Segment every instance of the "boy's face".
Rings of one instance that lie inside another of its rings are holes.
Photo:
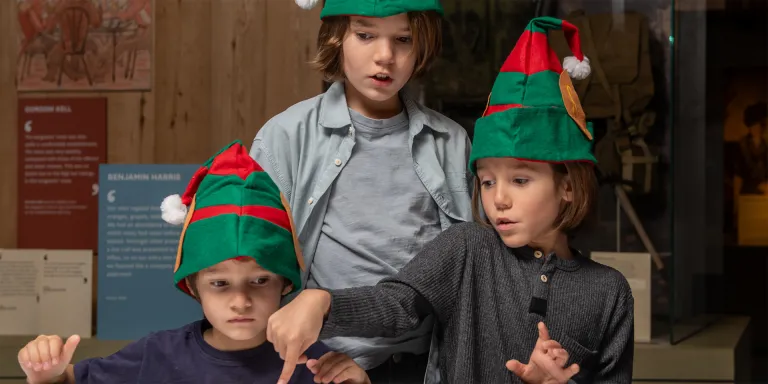
[[[279,307],[282,295],[290,291],[292,286],[286,286],[283,278],[262,268],[251,257],[243,260],[227,260],[199,272],[195,284],[205,317],[209,320],[215,330],[235,341],[244,341],[263,336],[269,316],[276,312]]]
[[[412,37],[409,20],[407,14],[398,15],[382,18],[351,16],[348,30],[343,42],[343,67],[347,82],[351,84],[354,89],[368,99],[381,102],[389,100],[397,95],[410,78],[414,70],[416,57],[412,50]]]
[[[480,182],[481,200],[486,215],[507,246],[513,248],[529,245],[548,249],[554,245],[557,234],[553,227],[564,201],[572,201],[572,193],[567,179],[558,184],[555,180],[554,173],[549,163],[524,161],[511,158],[485,158],[477,160],[477,175]]]

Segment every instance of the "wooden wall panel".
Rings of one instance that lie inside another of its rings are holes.
[[[311,11],[303,11],[291,0],[154,0],[153,88],[147,92],[35,93],[16,94],[15,85],[17,46],[17,17],[15,1],[1,0],[0,5],[0,181],[0,248],[10,248],[16,245],[17,165],[17,97],[79,97],[104,96],[108,98],[108,163],[202,163],[220,147],[237,138],[249,146],[258,129],[270,118],[294,103],[322,92],[321,78],[306,63],[314,53],[319,20],[319,7]]]
[[[17,183],[16,179],[17,135],[16,123],[17,105],[15,86],[16,61],[17,53],[15,12],[9,12],[8,8],[15,7],[16,2],[0,1],[0,179],[0,240],[0,247],[10,247],[16,245],[16,217]]]

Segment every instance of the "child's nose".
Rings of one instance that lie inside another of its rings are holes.
[[[394,55],[392,42],[391,42],[386,39],[381,39],[378,43],[374,59],[378,64],[382,65],[391,63],[392,59]]]
[[[245,292],[240,291],[235,293],[232,299],[231,303],[231,307],[236,310],[241,310],[246,309],[251,307],[252,303],[250,296]]]
[[[506,194],[504,188],[497,187],[496,192],[494,196],[494,203],[497,209],[502,210],[510,208],[512,204],[511,198],[507,192]]]

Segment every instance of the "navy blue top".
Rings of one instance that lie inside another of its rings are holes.
[[[283,365],[283,361],[270,342],[266,341],[261,345],[252,349],[236,351],[221,351],[214,348],[204,341],[202,332],[212,327],[207,320],[200,320],[177,329],[156,332],[130,344],[111,356],[83,360],[74,365],[76,383],[207,383],[215,384],[230,383],[275,384],[279,378]],[[298,365],[290,382],[291,384],[314,383],[312,372],[303,365]],[[316,359],[329,351],[328,347],[318,341],[305,352],[309,359]]]

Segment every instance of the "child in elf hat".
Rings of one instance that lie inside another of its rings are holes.
[[[200,302],[205,318],[178,329],[156,332],[128,345],[109,357],[83,360],[73,365],[69,363],[80,338],[71,336],[64,344],[58,336],[40,336],[22,349],[17,357],[30,383],[236,383],[275,384],[284,365],[274,346],[267,341],[265,331],[268,317],[278,309],[282,296],[296,290],[300,283],[300,250],[296,245],[290,214],[277,187],[238,141],[226,147],[201,167],[191,180],[183,197],[171,196],[162,203],[163,219],[173,224],[184,224],[174,271],[174,282],[177,288]],[[308,344],[305,356],[311,360],[297,367],[290,383],[315,383],[315,374],[331,373],[335,382],[368,383],[367,374],[347,356],[331,352],[321,343]]]
[[[282,356],[297,357],[316,339],[335,335],[374,336],[396,336],[417,327],[427,315],[434,315],[439,333],[440,373],[446,383],[566,383],[631,383],[633,356],[633,297],[626,279],[618,271],[590,260],[568,245],[567,233],[580,224],[590,210],[596,191],[591,127],[587,122],[568,74],[581,78],[589,74],[588,62],[579,49],[578,31],[571,23],[543,16],[532,20],[501,69],[491,93],[487,110],[477,122],[469,168],[475,176],[474,199],[482,203],[483,211],[475,210],[475,222],[458,224],[443,232],[393,277],[367,287],[327,290],[308,289],[269,319],[268,339],[280,347]],[[548,30],[563,30],[574,56],[566,59],[564,71],[547,41]]]
[[[465,130],[455,122],[423,105],[404,89],[411,79],[423,75],[441,49],[441,5],[440,0],[326,0],[322,9],[317,54],[313,63],[332,84],[325,93],[295,105],[271,119],[257,133],[250,153],[273,178],[290,203],[307,267],[302,277],[305,287],[335,289],[374,284],[383,278],[393,276],[427,243],[452,224],[471,220],[470,174],[466,167],[470,151],[470,142]],[[356,338],[342,337],[323,341],[331,347],[350,355],[368,371],[373,381],[423,384],[432,337],[432,321],[428,319],[418,327],[395,337]],[[308,9],[318,1],[296,0]]]

